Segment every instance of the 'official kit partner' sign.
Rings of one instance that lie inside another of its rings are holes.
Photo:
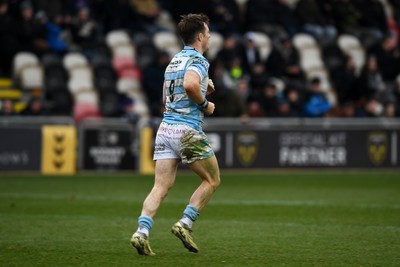
[[[226,168],[302,168],[339,167],[348,168],[400,167],[398,143],[398,132],[390,130],[306,130],[293,131],[289,130],[256,130],[252,131],[246,130],[217,130],[213,129],[206,132],[217,156],[221,167]]]

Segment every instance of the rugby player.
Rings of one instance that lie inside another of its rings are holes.
[[[214,103],[208,101],[205,96],[214,91],[214,86],[208,75],[209,63],[203,54],[208,48],[210,36],[209,27],[209,18],[203,14],[188,14],[182,16],[177,28],[184,45],[183,50],[174,56],[166,69],[164,77],[163,96],[166,110],[156,136],[154,153],[155,167],[155,181],[152,190],[144,201],[142,210],[138,220],[138,228],[131,238],[131,243],[137,250],[140,255],[155,255],[151,248],[149,241],[149,233],[153,225],[153,219],[161,203],[174,183],[176,177],[178,165],[180,161],[185,164],[201,178],[201,184],[192,195],[183,213],[183,217],[172,226],[171,232],[182,241],[185,247],[191,252],[197,253],[199,249],[191,236],[192,226],[210,199],[220,183],[220,174],[217,159],[202,128],[204,114],[209,115],[213,114],[215,107]]]

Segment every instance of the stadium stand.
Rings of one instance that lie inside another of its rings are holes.
[[[21,97],[12,101],[16,115],[20,113],[31,97],[41,97],[48,114],[64,114],[74,116],[74,110],[93,110],[94,116],[125,116],[127,103],[136,108],[138,114],[160,116],[162,107],[159,94],[155,90],[162,78],[163,57],[166,52],[170,58],[181,49],[182,45],[176,34],[176,23],[182,13],[203,11],[211,17],[211,33],[210,48],[206,55],[213,66],[223,62],[221,83],[216,87],[240,94],[247,107],[245,113],[249,116],[287,116],[279,113],[279,106],[289,102],[288,93],[296,90],[303,103],[307,97],[311,80],[318,78],[322,92],[332,105],[332,109],[323,116],[342,116],[341,108],[350,104],[358,109],[354,116],[365,117],[385,116],[385,112],[373,113],[368,111],[368,103],[375,101],[381,105],[382,109],[394,107],[394,116],[400,116],[400,98],[396,90],[400,73],[400,26],[397,0],[355,0],[350,2],[327,0],[238,0],[222,1],[212,0],[183,3],[175,0],[162,0],[145,3],[138,1],[70,1],[67,6],[63,1],[57,0],[51,8],[36,1],[16,1],[0,0],[0,77],[11,80],[12,84],[0,90],[13,90],[21,92]],[[259,102],[269,84],[275,84],[274,101]],[[362,90],[372,78],[376,81],[382,80],[381,91],[375,88],[366,93]],[[18,33],[19,27],[9,27],[14,24],[27,26],[38,35],[32,38],[26,31]],[[375,57],[377,66],[373,74],[365,68],[370,57]],[[25,21],[21,15],[21,9],[31,9],[34,15]],[[257,101],[261,109],[273,111],[268,113],[250,112]],[[329,38],[319,31],[327,27],[332,30]],[[210,77],[219,81],[219,73],[210,69]],[[296,111],[287,113],[300,117],[305,116],[296,106]],[[234,40],[233,47],[225,47],[227,40]],[[92,106],[88,108],[79,106],[87,100]],[[247,88],[244,96],[242,88]]]

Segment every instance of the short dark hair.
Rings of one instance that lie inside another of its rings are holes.
[[[202,13],[199,14],[192,14],[182,15],[181,18],[180,22],[178,24],[178,32],[184,43],[185,44],[192,44],[196,41],[197,34],[202,33],[204,33],[205,29],[204,23],[209,26],[209,20],[208,16]]]

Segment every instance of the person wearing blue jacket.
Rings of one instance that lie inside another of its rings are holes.
[[[316,77],[311,80],[308,92],[307,92],[303,109],[303,113],[304,117],[324,117],[332,107],[332,105],[326,97],[325,93],[321,91],[320,83],[321,83],[320,79]]]

